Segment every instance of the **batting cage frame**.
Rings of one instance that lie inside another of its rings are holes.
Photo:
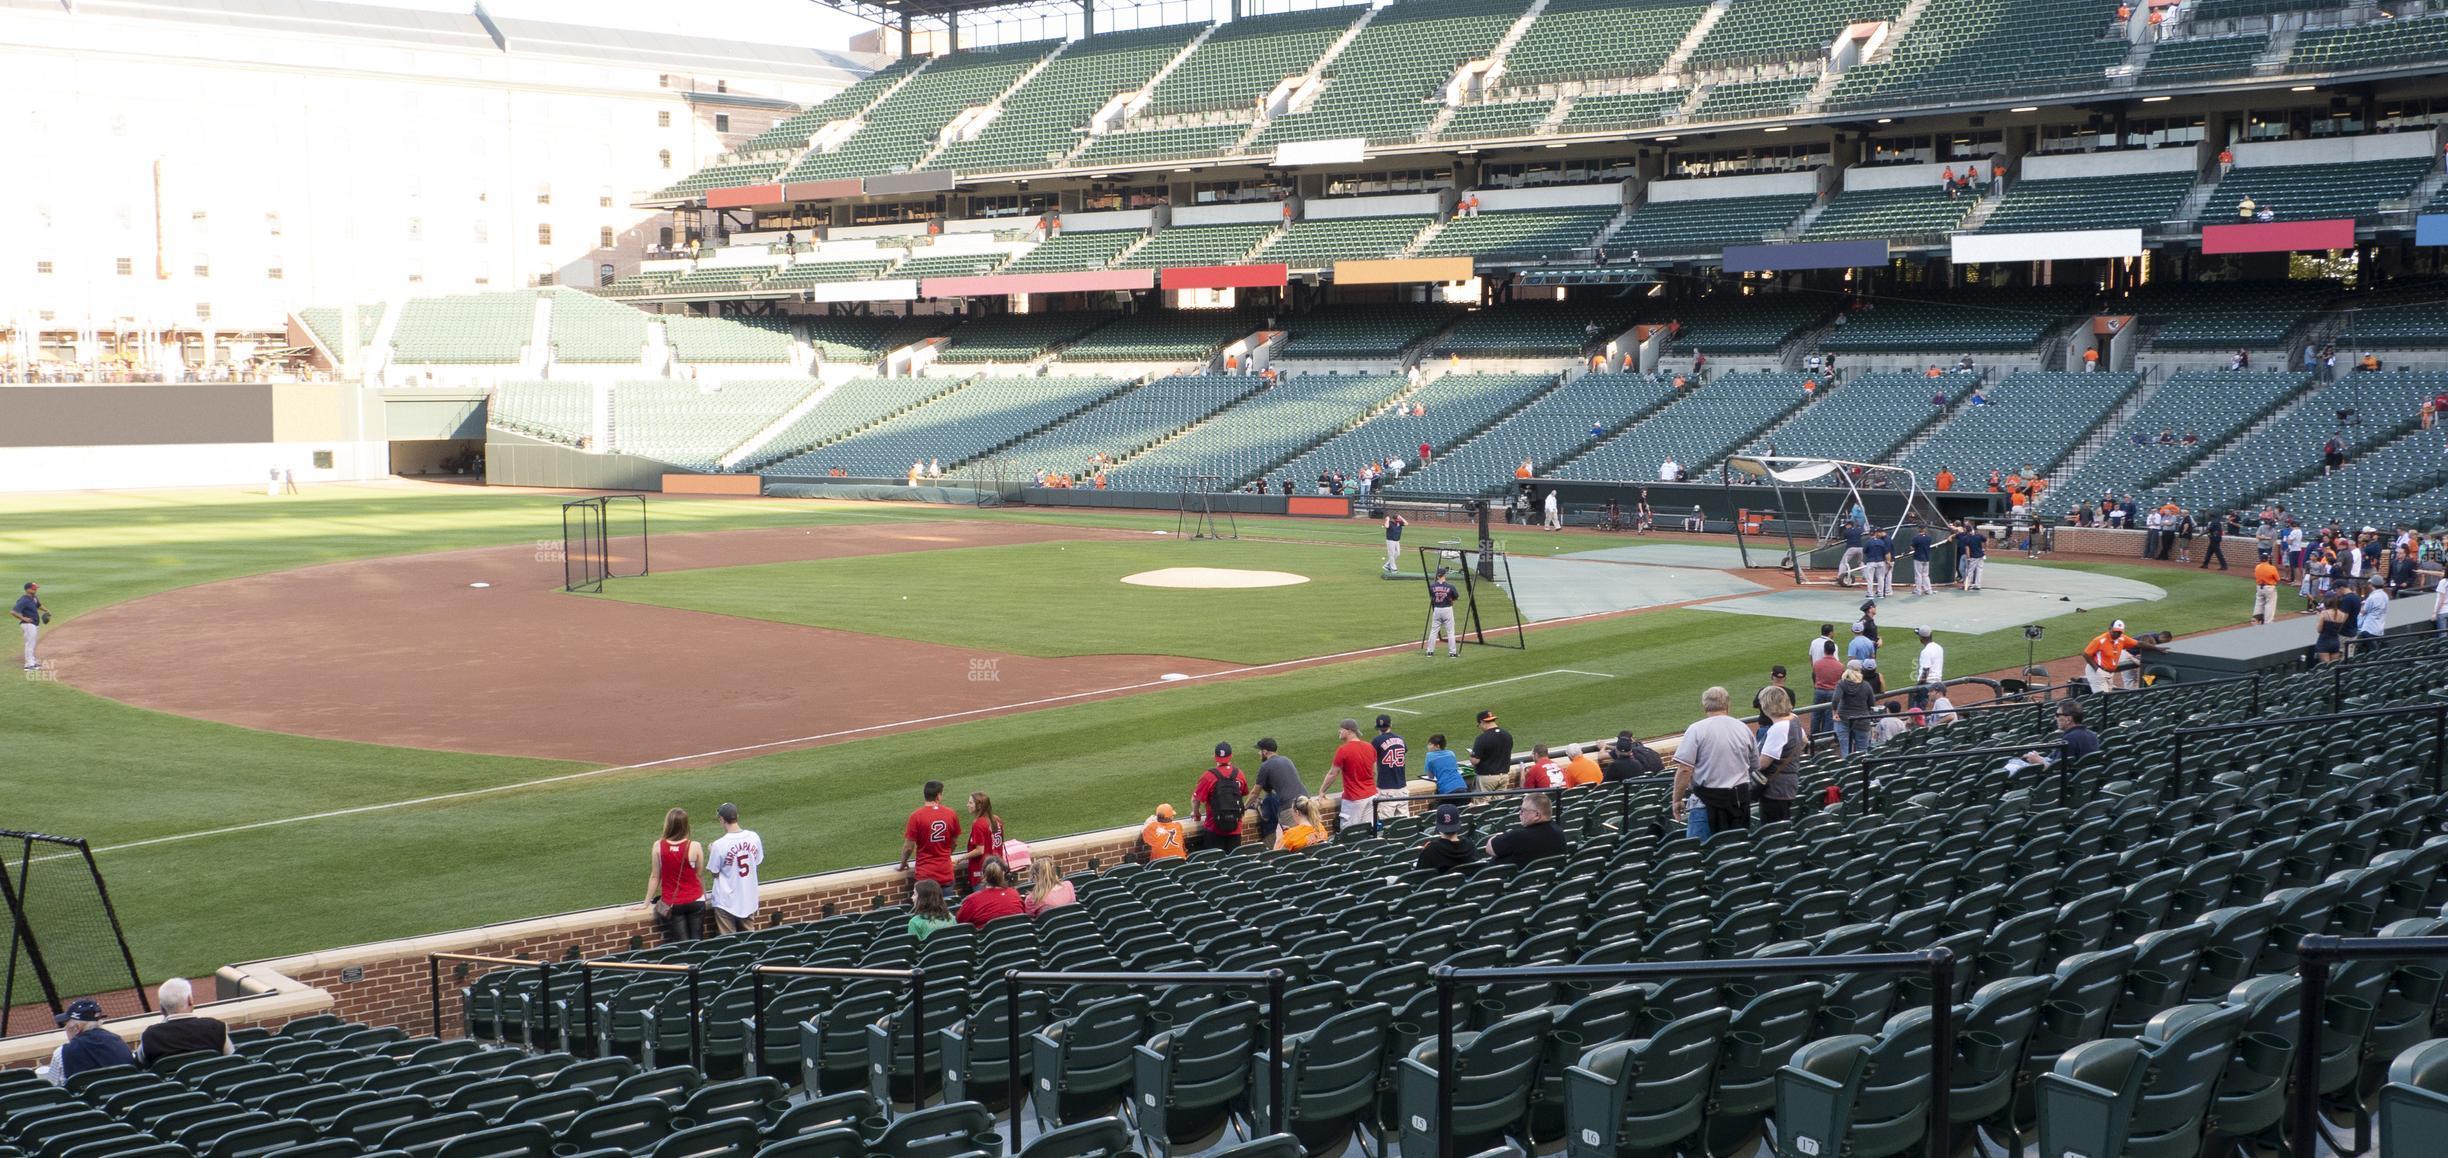
[[[14,861],[0,865],[0,899],[9,915],[9,951],[4,972],[0,972],[0,1037],[53,1029],[53,1018],[77,997],[113,998],[102,1003],[112,1017],[152,1011],[133,955],[92,851],[86,839],[0,829],[0,842],[14,842]],[[51,1014],[29,1024],[18,1024],[19,1005],[32,1006],[35,992]],[[85,910],[88,930],[81,933],[71,924],[76,910]],[[60,866],[36,874],[37,864]],[[132,1002],[115,997],[123,990],[134,997]],[[100,928],[107,928],[108,944],[97,935]],[[77,895],[89,883],[91,896]],[[66,876],[67,884],[51,883]]]
[[[1912,525],[1947,526],[1949,521],[1920,487],[1915,472],[1899,466],[1816,457],[1738,455],[1727,458],[1720,473],[1729,508],[1735,510],[1734,533],[1743,568],[1787,571],[1797,586],[1855,586],[1856,580],[1846,564],[1842,527],[1850,510],[1862,511],[1866,525],[1868,506],[1857,478],[1900,479],[1902,500],[1893,523],[1884,527],[1900,550],[1905,528]],[[1775,503],[1772,511],[1753,510],[1736,493],[1737,476],[1768,487]],[[1812,484],[1826,485],[1831,478],[1843,489],[1827,512],[1821,512],[1812,505]],[[1754,539],[1770,540],[1781,534],[1784,552],[1754,559]],[[1810,538],[1806,547],[1797,533],[1797,527]],[[1875,488],[1882,493],[1896,493],[1899,487]]]
[[[1223,481],[1223,476],[1209,474],[1184,474],[1176,476],[1178,493],[1176,534],[1177,538],[1217,540],[1238,540],[1237,518],[1229,502],[1219,512],[1214,501],[1216,490]],[[1223,521],[1216,519],[1220,512]]]
[[[1513,588],[1507,553],[1483,542],[1472,559],[1463,544],[1449,539],[1437,546],[1417,546],[1424,594],[1434,584],[1436,568],[1444,566],[1460,579],[1461,596],[1456,609],[1456,629],[1473,644],[1526,651],[1527,643],[1522,616],[1510,593]],[[1511,610],[1508,621],[1490,625],[1481,610],[1477,588],[1482,585],[1493,587]],[[1423,622],[1422,639],[1427,636]]]
[[[651,572],[649,520],[645,498],[638,495],[609,495],[570,500],[562,505],[562,553],[565,592],[599,593],[608,579],[644,577]],[[634,570],[621,565],[630,559],[625,549],[631,539],[625,527],[616,530],[613,522],[616,503],[636,502],[636,516]]]

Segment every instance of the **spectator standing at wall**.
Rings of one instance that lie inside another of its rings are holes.
[[[1779,685],[1762,690],[1760,706],[1769,723],[1759,734],[1756,783],[1759,791],[1758,814],[1763,823],[1789,819],[1798,789],[1797,764],[1808,748],[1808,726],[1795,714],[1788,690]]]
[[[146,1069],[153,1069],[169,1058],[189,1053],[231,1054],[235,1052],[225,1024],[217,1019],[197,1016],[193,1011],[194,997],[192,983],[182,977],[174,977],[162,983],[156,994],[162,1020],[143,1031],[134,1055]]]
[[[71,1002],[64,1011],[55,1016],[55,1024],[64,1034],[64,1042],[53,1051],[46,1075],[51,1084],[61,1085],[82,1072],[114,1066],[133,1066],[133,1053],[122,1039],[110,1032],[92,1032],[104,1018],[98,1002],[90,998],[80,998]]]
[[[1483,710],[1475,717],[1478,731],[1471,748],[1472,789],[1479,788],[1510,772],[1514,742],[1512,735],[1498,724],[1498,716],[1491,710]]]
[[[705,863],[705,847],[690,839],[689,817],[684,809],[676,807],[668,810],[661,837],[650,846],[650,873],[645,904],[652,909],[661,928],[664,944],[697,940],[703,937],[706,906],[704,885],[700,875]]]
[[[1701,696],[1703,717],[1686,728],[1674,756],[1675,777],[1671,794],[1675,817],[1685,817],[1694,795],[1707,811],[1710,832],[1736,832],[1749,827],[1749,791],[1758,767],[1757,739],[1746,725],[1730,716],[1730,695],[1722,686],[1708,688]]]
[[[1247,780],[1231,762],[1233,751],[1229,743],[1221,742],[1214,747],[1214,764],[1202,774],[1194,789],[1193,819],[1199,824],[1191,839],[1196,848],[1231,850],[1239,845],[1249,787]]]
[[[1376,764],[1374,748],[1359,737],[1359,726],[1356,720],[1346,718],[1338,725],[1338,745],[1332,756],[1330,778],[1326,783],[1331,796],[1339,786],[1340,798],[1338,813],[1339,829],[1348,832],[1373,827],[1372,801],[1376,794]]]
[[[971,820],[960,873],[961,886],[964,893],[974,887],[984,863],[990,859],[1001,859],[1004,855],[1004,825],[985,792],[973,792],[968,799]]]
[[[2391,596],[2385,586],[2377,584],[2368,575],[2358,581],[2357,592],[2361,601],[2357,613],[2355,653],[2362,654],[2377,649],[2387,630],[2387,617]]]
[[[952,850],[959,836],[959,817],[941,802],[942,782],[930,779],[922,787],[922,805],[912,813],[905,824],[905,842],[898,870],[948,888],[953,882]]]
[[[1147,860],[1151,862],[1186,856],[1185,832],[1170,803],[1161,803],[1143,825],[1140,838]]]
[[[1259,796],[1257,808],[1260,841],[1271,842],[1282,819],[1282,813],[1309,793],[1292,761],[1281,754],[1276,740],[1270,736],[1259,740],[1257,746],[1261,756],[1255,783]]]
[[[1440,797],[1469,791],[1468,785],[1462,774],[1457,756],[1447,746],[1446,737],[1441,733],[1433,733],[1428,739],[1428,749],[1424,758],[1424,770],[1434,789]]]
[[[749,929],[759,909],[758,869],[764,859],[760,835],[741,826],[737,805],[725,802],[716,811],[725,832],[706,851],[714,879],[710,900],[717,933],[728,934]]]

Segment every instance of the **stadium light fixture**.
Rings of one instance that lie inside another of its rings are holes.
[[[2038,111],[2038,106],[2019,106],[2009,109],[2010,113],[2015,113],[2019,114],[2028,113],[2033,113]]]
[[[1880,124],[1888,124],[1892,123],[1893,119],[1892,117],[1882,117],[1876,119],[1875,123]]]
[[[1788,126],[1771,126],[1763,128],[1763,132],[1768,133],[1780,133],[1788,131]]]
[[[2162,95],[2143,98],[2141,103],[2163,103],[2172,100],[2172,96]]]
[[[1660,142],[1672,142],[1680,139],[1678,134],[1660,135],[1653,140]]]
[[[2315,91],[2317,86],[2311,85],[2292,86],[2288,91],[2298,93]]]
[[[1566,143],[1562,142],[1548,143],[1544,147],[1548,149],[1561,149],[1566,147]]]

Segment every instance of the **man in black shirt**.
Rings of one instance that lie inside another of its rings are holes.
[[[1525,863],[1550,856],[1561,855],[1568,851],[1567,839],[1553,819],[1553,800],[1548,794],[1535,793],[1520,797],[1520,827],[1489,839],[1487,849],[1492,863]]]
[[[1460,871],[1478,860],[1479,849],[1460,839],[1465,828],[1458,805],[1444,804],[1437,809],[1434,822],[1435,834],[1420,847],[1418,868],[1437,873]]]
[[[1498,726],[1496,714],[1491,710],[1484,710],[1477,715],[1477,723],[1480,730],[1471,747],[1471,761],[1474,781],[1469,787],[1474,791],[1510,772],[1514,741],[1509,732]]]
[[[161,985],[158,995],[163,1020],[143,1031],[137,1053],[145,1068],[156,1068],[164,1059],[182,1054],[198,1052],[228,1054],[233,1052],[226,1026],[220,1020],[196,1016],[192,1011],[193,991],[191,983],[183,978],[173,978]]]
[[[1282,811],[1309,793],[1291,760],[1280,754],[1276,739],[1268,737],[1259,740],[1257,745],[1261,758],[1254,785],[1261,795],[1257,807],[1261,840],[1270,848]]]

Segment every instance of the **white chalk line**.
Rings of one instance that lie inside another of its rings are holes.
[[[829,740],[1015,711],[1147,689],[1178,687],[1193,682],[1331,662],[1408,649],[1416,645],[1407,642],[1227,669],[1170,680],[1157,679],[1006,704],[964,710],[621,765],[605,767],[518,782],[174,834],[94,847],[91,851],[98,855],[255,831],[288,825],[402,809],[550,786],[668,765],[805,745]],[[1620,613],[1602,612],[1542,621],[1529,626],[1542,627]]]
[[[1393,706],[1400,704],[1450,695],[1532,679],[1565,674],[1608,679],[1618,678],[1612,674],[1573,669],[1551,669],[1549,670],[1424,693],[1366,705],[1367,709],[1419,716],[1425,713]]]

